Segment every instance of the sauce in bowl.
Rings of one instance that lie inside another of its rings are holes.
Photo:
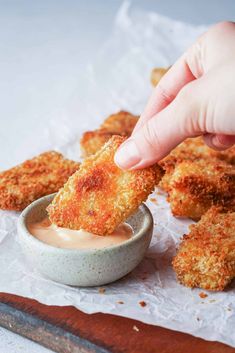
[[[130,239],[133,235],[133,230],[130,225],[126,223],[122,223],[116,228],[112,234],[104,236],[101,236],[81,230],[73,230],[56,226],[57,225],[52,224],[48,218],[46,218],[41,221],[36,223],[29,223],[27,227],[29,231],[34,237],[43,242],[49,245],[60,248],[73,249],[99,249],[108,247],[122,243]]]

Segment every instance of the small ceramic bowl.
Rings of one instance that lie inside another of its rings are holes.
[[[100,249],[66,249],[54,247],[43,242],[31,235],[27,228],[28,222],[38,222],[47,216],[46,208],[56,194],[52,194],[41,198],[29,205],[22,213],[18,222],[18,232],[21,245],[25,255],[42,275],[57,282],[69,285],[78,286],[98,286],[110,283],[123,277],[135,268],[143,258],[151,240],[153,228],[153,221],[152,216],[148,208],[143,203],[139,208],[126,222],[132,227],[134,233],[132,237],[126,241],[120,244]]]

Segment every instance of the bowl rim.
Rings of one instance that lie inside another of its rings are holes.
[[[114,245],[102,248],[86,248],[82,249],[76,248],[77,249],[55,247],[55,246],[45,243],[34,236],[30,233],[27,227],[27,217],[33,208],[38,207],[42,203],[53,199],[56,194],[57,193],[53,193],[42,197],[34,201],[23,210],[19,217],[17,224],[17,233],[24,237],[28,241],[29,241],[38,247],[53,251],[53,253],[69,254],[72,255],[81,254],[85,255],[105,253],[121,249],[132,246],[142,238],[144,238],[147,232],[153,230],[153,217],[151,212],[147,206],[143,202],[137,209],[134,214],[138,212],[138,211],[142,211],[144,215],[144,224],[136,233],[134,232],[133,236],[127,240],[119,244]],[[152,237],[152,233],[150,239],[150,241]]]

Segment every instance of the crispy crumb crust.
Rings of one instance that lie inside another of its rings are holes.
[[[0,173],[0,208],[6,210],[11,210],[20,211],[22,210],[33,201],[41,197],[58,191],[68,179],[79,167],[79,163],[65,159],[61,154],[53,151],[43,153],[36,157],[10,169]]]
[[[85,132],[82,136],[81,140],[80,141],[80,145],[83,157],[87,157],[92,155],[96,153],[113,135],[114,134],[103,129],[97,129],[99,130],[89,131]]]
[[[120,112],[110,115],[108,118],[104,120],[103,124],[101,124],[100,128],[113,133],[114,134],[118,135],[127,136],[131,134],[139,118],[139,116],[137,116],[125,111],[120,111]]]
[[[169,69],[170,67],[166,68],[155,68],[152,70],[150,79],[153,86],[156,86],[159,82],[161,79]]]
[[[235,196],[235,166],[229,165],[221,161],[211,160],[209,164],[207,160],[202,160],[198,161],[186,161],[177,165],[172,175],[169,185],[169,193],[168,200],[170,203],[173,215],[178,216],[188,217],[198,221],[204,213],[213,205],[226,206],[228,208],[234,204]]]
[[[51,204],[47,208],[51,222],[59,226],[74,229],[82,229],[100,235],[106,235],[112,233],[117,226],[131,215],[148,196],[154,188],[156,181],[159,181],[163,173],[161,168],[157,165],[145,169],[133,171],[124,171],[118,168],[114,162],[114,155],[117,149],[126,138],[115,135],[93,156],[86,159],[81,165],[78,172],[74,174],[56,196]]]
[[[215,291],[223,290],[231,281],[235,276],[235,212],[226,212],[221,208],[212,207],[201,219],[197,224],[190,226],[191,230],[189,234],[184,236],[183,240],[173,261],[173,267],[177,275],[178,281],[188,287],[199,287],[203,289]]]
[[[202,159],[210,161],[213,160],[220,160],[226,162],[226,163],[235,165],[235,145],[231,148],[224,151],[216,151],[208,147],[204,142],[202,137],[195,138],[188,138],[182,143],[174,149],[172,151],[169,155],[159,162],[165,171],[165,174],[161,181],[160,185],[165,191],[169,192],[169,186],[171,177],[177,164],[186,161],[198,161]]]
[[[84,133],[80,141],[80,144],[83,157],[87,157],[96,153],[113,135],[130,136],[137,122],[139,117],[131,114],[131,113],[125,111],[121,111],[117,113],[110,115],[102,124],[99,129],[92,131],[88,131]]]

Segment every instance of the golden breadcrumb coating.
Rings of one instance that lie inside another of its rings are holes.
[[[124,111],[120,111],[120,112],[111,115],[106,119],[104,120],[103,124],[101,124],[100,128],[113,133],[112,134],[129,136],[132,132],[140,116],[136,116],[128,112]]]
[[[118,112],[118,113],[110,115],[102,124],[99,129],[92,131],[88,131],[84,133],[80,141],[80,144],[83,157],[87,157],[95,153],[109,140],[111,136],[116,135],[126,136],[130,136],[137,122],[139,117],[131,114],[131,113],[123,111]]]
[[[80,145],[83,157],[87,157],[92,155],[96,153],[113,135],[114,134],[103,129],[97,129],[99,130],[89,131],[85,132],[82,136],[81,140],[80,141]]]
[[[114,155],[118,148],[126,138],[115,135],[94,155],[86,159],[81,165],[78,172],[73,175],[55,197],[53,201],[47,208],[51,222],[59,226],[74,229],[82,229],[100,235],[106,235],[112,233],[117,226],[131,215],[148,196],[154,188],[156,180],[159,181],[162,175],[162,169],[157,165],[145,169],[132,171],[124,171],[118,168],[114,162]]]
[[[190,226],[191,230],[189,234],[184,237],[182,242],[179,247],[177,254],[173,261],[173,267],[177,275],[179,281],[186,286],[191,287],[199,287],[208,290],[218,291],[224,289],[231,281],[235,276],[235,212],[224,213],[224,211],[213,206],[201,219],[197,224]]]
[[[150,77],[152,85],[155,86],[158,84],[161,79],[169,69],[170,67],[166,68],[154,68],[151,73],[151,79]]]
[[[217,151],[210,148],[205,144],[202,137],[198,137],[196,138],[189,138],[179,145],[174,149],[172,151],[169,155],[159,162],[159,163],[163,168],[165,170],[165,174],[161,181],[160,185],[165,191],[169,192],[169,186],[170,180],[176,165],[184,161],[197,161],[202,159],[210,161],[216,159],[224,161],[230,164],[235,164],[235,145],[231,148],[224,151]]]
[[[58,191],[68,179],[79,167],[79,163],[66,159],[59,153],[52,151],[43,153],[36,157],[10,169],[0,173],[0,209],[21,211],[22,210],[33,201],[41,197]]]
[[[170,180],[169,187],[169,193],[168,200],[170,204],[173,215],[192,218],[194,220],[199,220],[204,213],[213,205],[219,205],[228,207],[233,204],[235,197],[235,166],[230,165],[222,161],[214,160],[206,161],[208,160],[201,160],[199,161],[186,161],[179,164],[175,168]]]

